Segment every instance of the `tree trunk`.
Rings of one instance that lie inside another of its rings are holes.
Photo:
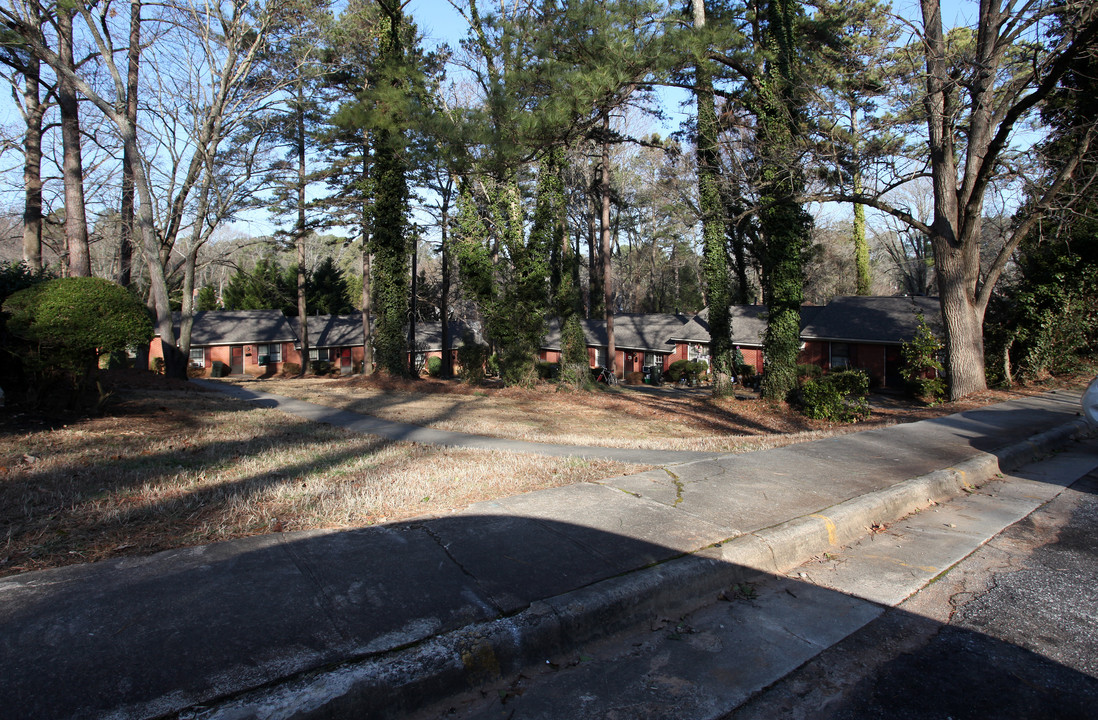
[[[759,212],[759,226],[765,242],[762,261],[768,308],[767,330],[764,338],[765,368],[762,395],[768,400],[783,401],[797,384],[797,360],[800,344],[800,307],[803,300],[803,260],[812,221],[798,200],[805,190],[797,143],[797,123],[802,110],[794,93],[796,52],[794,6],[784,0],[770,0],[763,45],[775,54],[775,61],[762,79],[758,117],[759,141],[762,145],[763,161],[761,202],[765,208]]]
[[[871,276],[868,244],[866,234],[865,206],[860,203],[853,203],[853,240],[855,253],[856,275],[856,295],[867,296],[871,294]],[[860,195],[863,189],[860,171],[855,171],[853,182],[853,190],[855,195]]]
[[[176,347],[167,283],[163,265],[160,261],[159,242],[155,228],[150,184],[141,163],[134,163],[134,178],[139,198],[137,220],[143,245],[150,282],[149,293],[156,315],[156,334],[161,338],[166,376],[186,379],[186,360]],[[126,149],[138,157],[136,126],[130,123],[127,118],[116,114],[110,117],[117,126]]]
[[[27,60],[25,73],[24,104],[26,115],[26,131],[24,143],[24,182],[25,194],[23,242],[23,258],[30,270],[37,271],[42,268],[42,181],[41,174],[42,152],[42,127],[44,108],[39,98],[40,72],[40,60],[31,54]]]
[[[362,249],[361,270],[362,280],[361,311],[364,341],[362,373],[367,376],[374,372],[374,360],[372,330],[372,288],[370,238],[370,219],[368,203],[364,202],[361,210],[362,236]],[[370,167],[370,142],[368,133],[363,134],[363,163],[361,178],[363,187],[369,187]]]
[[[363,286],[361,300],[361,311],[364,339],[362,374],[367,375],[372,374],[374,369],[374,362],[372,324],[371,263],[371,255],[367,247],[368,243],[363,239],[362,268]]]
[[[306,161],[304,105],[304,91],[302,83],[297,83],[297,104],[295,109],[297,126],[296,130],[297,180],[297,225],[295,231],[295,242],[298,268],[297,273],[297,306],[299,318],[301,350],[301,366],[299,375],[307,375],[310,371],[310,345],[308,329],[308,319],[306,301],[306,257],[305,248],[306,226]]]
[[[68,254],[68,275],[73,276],[91,276],[89,244],[84,199],[79,112],[79,108],[76,91],[70,78],[63,74],[58,79],[58,102],[60,111],[63,146],[63,168],[65,207],[65,235]],[[63,10],[57,13],[60,62],[73,69],[73,10]]]
[[[952,248],[942,239],[935,244],[935,268],[938,279],[940,303],[945,330],[950,393],[950,400],[959,399],[969,394],[987,389],[985,368],[982,323],[982,315],[977,308],[974,295],[971,291],[976,285],[966,281],[967,264],[964,249]]]
[[[610,217],[610,152],[609,139],[610,121],[609,112],[605,111],[603,117],[603,136],[599,188],[601,205],[600,222],[600,250],[604,314],[606,322],[607,342],[607,371],[612,374],[616,374],[616,347],[614,333],[614,307],[613,296]]]
[[[118,284],[127,286],[131,283],[134,221],[134,205],[135,193],[132,164],[136,161],[128,152],[124,151],[122,169],[122,192],[120,204],[120,238]],[[137,121],[141,18],[141,0],[131,0],[130,36],[128,52],[127,93],[127,116],[135,126]]]
[[[441,213],[441,299],[440,306],[442,358],[441,373],[442,379],[451,379],[453,375],[453,358],[450,350],[451,340],[449,326],[450,265],[449,256],[449,216],[448,211],[449,193],[445,193]]]
[[[417,304],[417,268],[418,248],[414,240],[411,256],[411,273],[407,344],[409,349],[409,356],[408,373],[409,377],[418,377],[419,372],[416,361],[416,326]]]
[[[595,318],[604,314],[604,306],[603,299],[599,227],[595,211],[596,193],[590,191],[587,204],[588,254],[588,291],[587,318]]]
[[[730,311],[731,291],[725,246],[726,225],[719,184],[719,152],[717,146],[718,127],[712,81],[712,73],[707,58],[701,57],[695,67],[698,116],[697,170],[698,174],[699,204],[702,218],[705,283],[709,308],[710,362],[713,381],[712,390],[715,398],[733,394],[732,373],[732,332]],[[700,31],[705,25],[704,0],[692,0],[693,26]]]
[[[198,244],[193,244],[185,257],[183,270],[183,280],[180,319],[179,347],[183,356],[189,360],[189,355],[194,316],[194,280],[196,271],[198,248]]]
[[[958,193],[956,155],[953,140],[953,113],[951,95],[954,91],[948,68],[939,0],[922,0],[927,78],[927,91],[924,101],[927,116],[931,171],[934,196],[934,214],[930,238],[935,258],[935,271],[946,334],[945,340],[951,400],[986,389],[981,318],[976,309],[975,291],[979,266],[978,247],[975,243],[975,261],[973,265],[973,248],[966,245],[962,230],[962,204]],[[976,139],[969,137],[970,145]]]

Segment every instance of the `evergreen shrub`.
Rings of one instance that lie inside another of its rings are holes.
[[[802,384],[807,380],[821,377],[823,374],[823,368],[818,365],[810,363],[798,364],[797,369],[798,378]]]
[[[485,378],[485,369],[488,358],[488,348],[476,342],[471,332],[466,332],[463,336],[463,341],[457,352],[460,371],[459,376],[462,381],[472,384],[479,384]]]
[[[121,286],[102,278],[72,277],[47,280],[15,292],[3,302],[3,312],[9,315],[6,325],[7,332],[14,336],[23,365],[30,375],[29,382],[33,386],[52,384],[52,379],[63,379],[71,392],[70,398],[77,403],[97,372],[99,356],[149,342],[152,335],[152,323],[145,305]]]
[[[535,366],[539,380],[553,380],[558,378],[560,373],[560,367],[559,363],[555,363],[542,360],[537,360]]]
[[[922,314],[919,314],[916,334],[912,341],[903,343],[901,353],[904,361],[900,373],[906,382],[909,391],[913,396],[931,404],[939,402],[945,395],[947,388],[945,380],[940,376],[945,370],[939,358],[944,346],[934,334]]]
[[[431,356],[427,358],[426,364],[427,374],[431,377],[436,378],[440,376],[442,367],[442,358],[435,356]]]
[[[868,418],[870,413],[867,399],[869,382],[868,374],[861,370],[852,369],[835,372],[806,381],[801,389],[802,409],[804,414],[810,418],[842,422],[855,422]]]

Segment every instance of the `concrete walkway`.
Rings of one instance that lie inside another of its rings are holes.
[[[631,463],[663,465],[716,457],[724,453],[712,452],[655,450],[576,445],[561,445],[518,440],[434,429],[412,424],[390,421],[357,412],[341,410],[297,399],[221,382],[195,379],[191,381],[202,386],[263,407],[278,409],[289,414],[357,432],[379,436],[392,440],[456,447],[505,451],[562,457],[601,458]]]
[[[19,575],[0,580],[0,707],[4,716],[41,718],[264,717],[401,717],[420,703],[498,676],[655,616],[676,617],[711,600],[731,584],[766,573],[780,573],[819,553],[849,543],[875,523],[887,523],[1068,443],[1091,429],[1079,417],[1079,395],[1054,393],[955,415],[760,452],[702,460],[637,475],[553,489],[478,504],[450,516],[354,530],[273,534],[200,547]]]

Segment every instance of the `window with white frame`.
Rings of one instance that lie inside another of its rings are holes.
[[[258,364],[262,365],[270,363],[278,363],[282,361],[282,348],[281,344],[276,343],[274,344],[263,344],[257,345],[257,360]]]
[[[331,357],[331,348],[310,348],[310,361],[330,361]]]
[[[649,367],[656,367],[662,369],[663,365],[663,355],[658,353],[646,352],[644,356],[644,366]]]
[[[595,348],[595,367],[607,367],[607,348]]]
[[[205,367],[205,348],[191,348],[189,353],[190,359],[190,364],[192,367],[201,368]]]
[[[693,362],[699,361],[703,361],[708,363],[709,359],[708,349],[709,349],[707,344],[697,343],[689,343],[687,351],[687,359]]]

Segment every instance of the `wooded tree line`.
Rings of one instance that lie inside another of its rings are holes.
[[[340,233],[357,252],[354,284],[367,338],[367,365],[406,373],[410,308],[420,306],[416,247],[426,238],[436,245],[438,314],[473,307],[497,350],[504,380],[526,382],[549,315],[574,328],[580,316],[605,317],[613,359],[613,313],[628,310],[709,309],[714,392],[727,393],[731,374],[730,304],[761,300],[769,306],[764,395],[783,399],[796,381],[800,304],[819,289],[805,273],[830,261],[812,214],[823,202],[850,207],[849,240],[859,294],[873,292],[871,240],[875,232],[907,291],[940,294],[953,398],[987,387],[986,351],[997,352],[994,373],[1009,375],[1013,364],[1039,364],[1035,348],[1056,345],[1053,335],[997,306],[995,289],[1003,275],[1034,317],[1055,303],[1048,288],[1073,293],[1069,305],[1085,309],[1095,257],[1086,250],[1093,214],[1094,62],[1098,8],[1083,0],[973,3],[971,26],[950,27],[937,0],[921,0],[918,17],[901,18],[876,0],[797,2],[793,0],[698,0],[671,4],[644,0],[523,0],[483,7],[475,0],[451,0],[469,27],[458,47],[426,48],[405,5],[395,0],[354,0],[336,6],[317,0],[40,3],[6,0],[0,56],[17,102],[19,126],[4,148],[23,157],[23,256],[30,269],[39,269],[51,219],[63,228],[65,273],[89,276],[95,230],[118,237],[117,251],[98,271],[141,293],[155,313],[157,335],[177,352],[168,368],[182,371],[203,261],[226,223],[266,209],[284,228],[270,242],[294,251],[293,273],[249,263],[247,274],[269,277],[286,309],[300,316],[304,351],[309,346],[307,317],[321,309],[307,244],[323,233]],[[668,88],[687,92],[695,108],[685,128],[668,139],[655,136],[636,117],[658,114]],[[1059,333],[1093,342],[1094,318],[1082,310]],[[178,343],[172,330],[173,295],[184,318]],[[105,208],[88,231],[87,198]],[[44,213],[56,184],[63,212]],[[60,182],[42,176],[56,155]],[[1007,316],[1016,332],[997,333]]]

